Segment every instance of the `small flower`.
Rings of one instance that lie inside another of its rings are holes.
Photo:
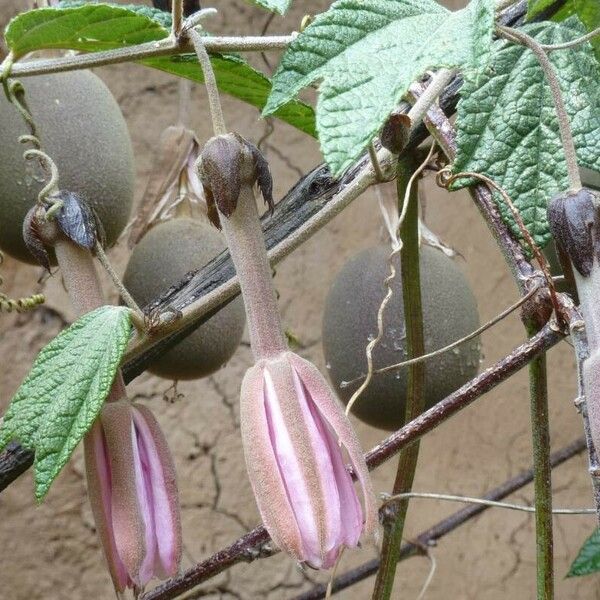
[[[247,467],[259,509],[266,527],[275,543],[298,560],[316,569],[333,567],[342,547],[357,547],[362,532],[373,533],[377,522],[375,501],[365,461],[355,434],[340,404],[315,366],[291,352],[287,351],[277,356],[260,360],[247,371],[242,385],[241,398],[241,424]],[[362,489],[363,501],[362,507],[350,475],[345,467],[344,450],[347,454]]]
[[[181,531],[175,470],[166,441],[155,418],[147,408],[122,400],[107,403],[85,439],[85,457],[89,496],[97,528],[115,588],[120,593],[128,587],[141,589],[155,576],[162,578],[173,576],[178,572],[181,555]]]

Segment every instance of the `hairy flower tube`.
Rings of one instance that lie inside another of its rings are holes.
[[[283,331],[256,203],[254,185],[258,184],[267,203],[272,207],[272,184],[268,167],[259,150],[234,133],[213,137],[206,145],[200,158],[199,169],[212,220],[223,229],[236,270],[244,300],[251,343],[256,362],[246,373],[241,390],[241,426],[247,469],[259,509],[265,525],[275,543],[294,558],[314,568],[331,568],[344,547],[356,547],[362,532],[373,533],[377,522],[375,502],[365,461],[357,439],[341,405],[316,367],[288,350]],[[362,505],[345,463],[347,455],[362,489]]]
[[[176,481],[174,466],[166,441],[155,418],[148,409],[125,400],[107,403],[85,439],[84,449],[89,495],[98,533],[102,544],[115,589],[120,593],[128,587],[141,589],[154,577],[164,578],[172,576],[178,572],[181,556],[181,530]]]
[[[260,512],[266,527],[276,544],[298,560],[314,568],[328,569],[333,566],[342,547],[356,547],[364,528],[372,533],[376,525],[374,503],[369,477],[358,440],[339,402],[333,395],[328,384],[314,365],[291,352],[285,352],[276,357],[260,360],[248,370],[243,381],[241,395],[241,424],[247,468]],[[344,461],[346,452],[362,488],[365,506],[364,510]]]

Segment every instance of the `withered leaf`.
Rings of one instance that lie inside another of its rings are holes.
[[[410,132],[411,120],[409,116],[405,113],[395,111],[390,114],[381,131],[380,136],[382,146],[394,154],[399,154],[404,148],[408,141]]]
[[[268,162],[260,150],[256,146],[245,140],[243,140],[246,146],[251,152],[255,163],[256,181],[266,204],[268,205],[271,215],[273,214],[274,206],[274,202],[272,193],[273,189],[273,182]]]
[[[44,269],[50,273],[50,265],[49,256],[41,237],[39,229],[39,223],[37,219],[37,212],[39,209],[38,205],[34,205],[27,213],[23,222],[23,237],[26,247],[36,260]]]
[[[551,233],[566,252],[577,270],[584,277],[590,276],[595,255],[600,260],[600,222],[597,222],[598,212],[594,202],[598,199],[593,191],[585,188],[575,192],[568,192],[557,195],[550,201],[547,211]]]

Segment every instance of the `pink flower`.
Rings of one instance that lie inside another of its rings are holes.
[[[247,467],[259,509],[265,525],[275,543],[295,558],[317,569],[327,569],[333,566],[343,546],[356,547],[363,531],[369,533],[375,530],[377,519],[375,501],[363,455],[353,430],[340,404],[315,366],[291,352],[287,351],[275,357],[259,360],[245,375],[241,392],[241,424]],[[345,467],[344,450],[347,454],[362,489],[363,503],[362,507],[350,475]]]
[[[107,403],[85,439],[84,448],[89,495],[98,533],[101,540],[115,589],[121,591],[128,587],[142,588],[155,576],[162,578],[173,576],[178,572],[181,555],[181,531],[175,470],[166,441],[155,418],[147,408],[123,400]]]

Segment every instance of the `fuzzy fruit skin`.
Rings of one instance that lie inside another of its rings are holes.
[[[367,373],[366,346],[377,334],[377,311],[386,291],[383,282],[389,273],[388,258],[390,251],[388,247],[374,247],[363,251],[349,260],[338,274],[330,290],[326,303],[323,322],[323,347],[329,375],[338,396],[346,405],[363,380],[342,388],[341,382],[351,381]],[[479,327],[479,317],[475,300],[467,281],[455,261],[431,246],[422,245],[420,252],[421,286],[423,307],[425,348],[427,353],[447,345],[471,332]],[[375,374],[370,384],[353,406],[352,413],[367,424],[386,430],[398,429],[404,422],[408,368],[381,374]],[[429,408],[457,389],[477,374],[480,357],[480,344],[477,338],[426,362],[425,383],[425,407]],[[375,368],[401,362],[407,359],[399,256],[395,257],[396,276],[392,286],[394,292],[384,312],[384,334],[372,355]]]
[[[123,279],[125,285],[135,300],[143,307],[176,281],[183,278],[189,271],[203,267],[226,248],[225,240],[210,224],[187,218],[178,218],[154,226],[134,248]],[[238,297],[228,304],[195,331],[158,359],[149,367],[149,371],[164,378],[179,380],[194,379],[207,376],[221,368],[232,356],[239,344],[245,327],[245,314],[242,298]]]
[[[95,75],[87,70],[23,78],[26,100],[34,119],[43,150],[49,154],[58,166],[60,188],[79,193],[96,211],[104,227],[108,245],[114,244],[129,219],[133,199],[135,179],[133,150],[126,123],[117,103],[104,83]],[[2,217],[0,221],[0,248],[19,260],[35,264],[22,239],[22,223],[27,212],[36,201],[43,182],[37,160],[25,161],[22,153],[31,146],[18,143],[18,136],[30,133],[17,109],[6,99],[5,94],[0,94],[0,206]]]

